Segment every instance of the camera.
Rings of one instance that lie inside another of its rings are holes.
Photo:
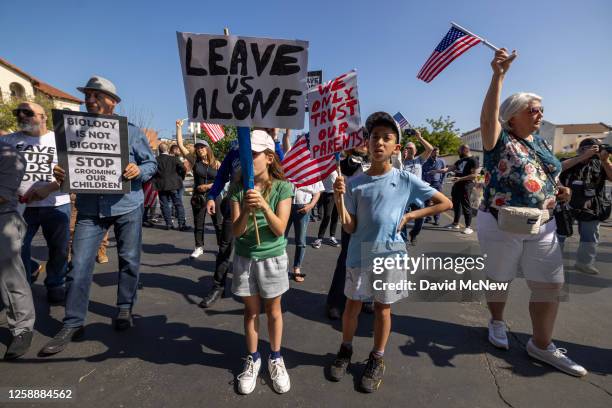
[[[605,150],[609,153],[612,153],[612,145],[608,144],[600,144],[599,146],[599,150],[601,151]]]
[[[412,128],[407,128],[409,129],[405,129],[404,132],[405,135],[411,137],[416,135],[417,134],[416,130]]]

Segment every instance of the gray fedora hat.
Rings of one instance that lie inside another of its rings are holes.
[[[85,93],[84,92],[89,89],[103,92],[109,95],[115,99],[120,103],[121,99],[117,94],[116,88],[114,84],[109,80],[100,76],[92,76],[84,87],[80,87],[76,88],[81,92]]]

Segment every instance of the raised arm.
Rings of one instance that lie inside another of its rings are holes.
[[[423,161],[425,161],[429,159],[433,150],[433,146],[427,141],[423,138],[419,130],[415,128],[416,134],[416,136],[419,142],[423,145],[425,150],[419,155]]]
[[[184,143],[182,135],[182,128],[184,121],[183,119],[178,119],[180,120],[176,120],[176,134],[177,144],[181,152],[184,156],[186,156],[190,153],[188,149],[184,146]]]
[[[283,136],[282,143],[284,153],[286,153],[291,149],[291,145],[290,140],[291,130],[289,129],[285,129],[285,132]]]
[[[517,55],[515,50],[509,55],[505,48],[501,48],[500,50],[496,51],[495,56],[491,64],[493,71],[491,82],[483,103],[480,120],[481,128],[481,134],[484,150],[490,150],[494,148],[497,142],[501,129],[501,125],[499,121],[499,112],[502,86],[506,74],[511,64]]]

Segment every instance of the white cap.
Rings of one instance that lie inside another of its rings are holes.
[[[266,132],[262,130],[254,130],[251,134],[251,150],[258,153],[263,151],[267,149],[274,151],[275,149],[275,145],[274,141],[270,135]]]

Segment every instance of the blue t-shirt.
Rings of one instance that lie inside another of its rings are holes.
[[[442,169],[446,167],[445,161],[439,157],[434,160],[431,156],[422,166],[422,179],[432,185],[441,185],[444,177],[443,173],[430,174],[430,172],[434,170],[438,170]]]
[[[423,160],[421,156],[418,156],[412,159],[408,159],[404,160],[403,165],[403,169],[409,171],[420,179],[422,179],[422,167],[425,162],[425,160]]]
[[[393,168],[388,172],[379,176],[371,176],[364,173],[357,176],[348,183],[345,199],[345,205],[348,212],[356,217],[357,228],[350,238],[346,266],[352,268],[361,267],[363,261],[382,253],[406,253],[405,243],[397,229],[405,210],[409,203],[419,201],[425,202],[431,198],[436,191],[424,182],[406,170],[400,170]]]

